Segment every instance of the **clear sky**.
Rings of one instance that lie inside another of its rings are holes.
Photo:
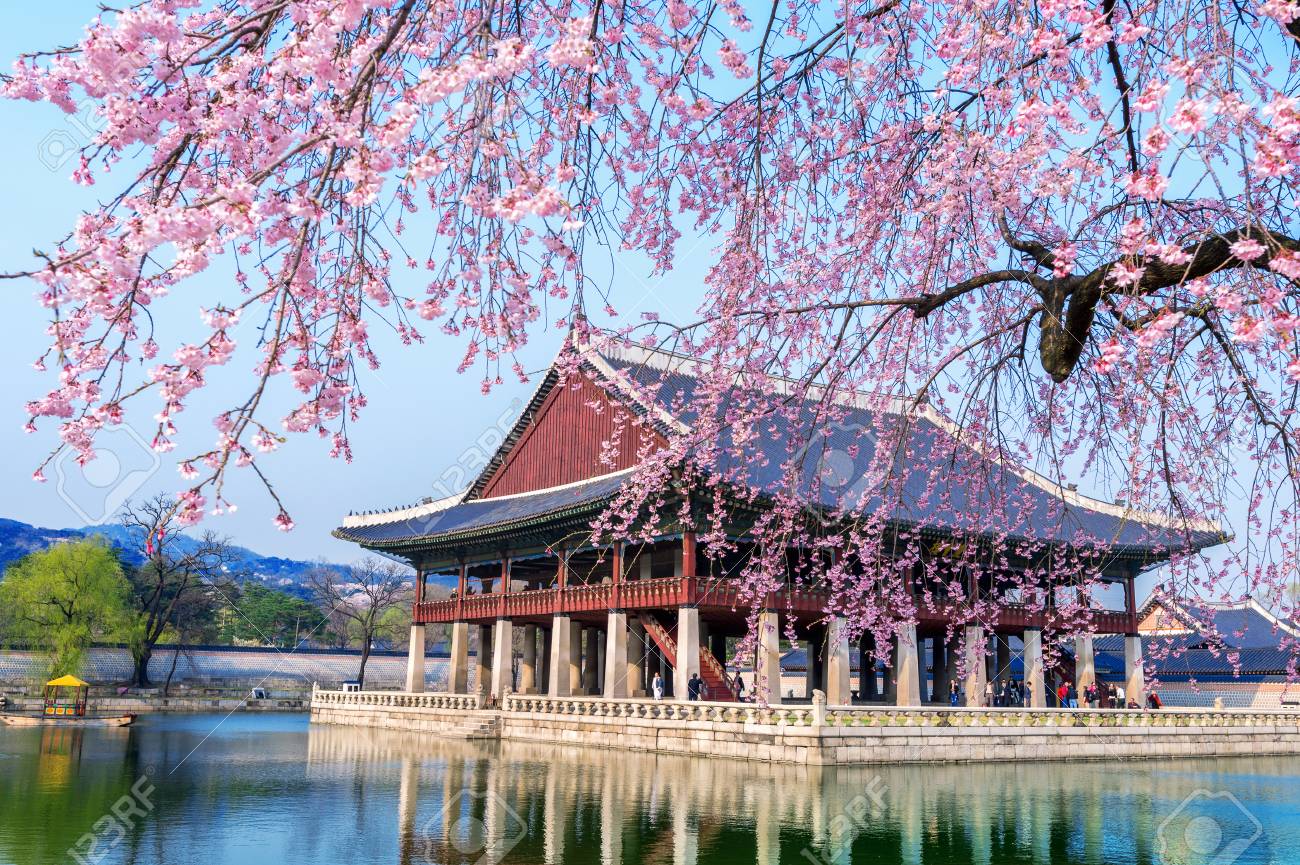
[[[329,532],[349,510],[397,506],[440,492],[439,479],[452,477],[456,464],[472,464],[498,440],[496,429],[510,421],[535,384],[510,381],[484,398],[475,372],[456,374],[463,345],[426,325],[426,344],[407,349],[387,334],[378,338],[383,366],[363,379],[371,403],[352,431],[355,458],[351,464],[327,458],[327,443],[298,435],[264,463],[298,526],[287,534],[273,528],[274,502],[243,476],[231,486],[239,511],[205,523],[260,553],[348,562],[358,556],[357,547],[331,538]],[[135,496],[183,489],[173,457],[210,446],[215,433],[209,421],[218,406],[236,399],[250,385],[254,352],[243,354],[212,378],[211,393],[186,409],[177,450],[157,461],[132,431],[104,438],[103,457],[83,471],[68,460],[47,471],[48,483],[33,483],[29,476],[56,442],[56,426],[47,421],[36,435],[22,433],[25,400],[46,392],[54,374],[34,372],[30,363],[45,350],[47,314],[34,300],[35,286],[29,281],[0,281],[0,382],[0,516],[49,527],[68,527],[112,519],[107,513],[128,492]],[[31,269],[33,248],[47,249],[68,231],[79,210],[119,190],[127,172],[105,178],[88,190],[71,183],[72,146],[86,139],[88,115],[72,119],[53,106],[0,100],[0,201],[0,271]],[[98,6],[88,0],[62,0],[48,5],[6,1],[0,47],[5,68],[23,51],[43,50],[75,42]],[[648,266],[619,259],[615,273],[626,316],[652,310],[669,319],[686,320],[696,305],[705,255],[688,255],[684,269],[666,279],[650,279]],[[236,289],[215,273],[178,288],[155,308],[162,333],[197,332],[199,306],[213,304],[213,293]],[[521,358],[529,371],[544,370],[564,335],[554,329],[538,333]],[[127,421],[147,442],[157,402],[147,397]],[[251,334],[240,343],[251,347]]]

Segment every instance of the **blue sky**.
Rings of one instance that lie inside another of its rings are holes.
[[[472,464],[498,440],[496,430],[513,419],[512,407],[527,399],[534,385],[510,381],[484,398],[475,373],[455,373],[464,346],[427,326],[425,345],[407,348],[374,327],[384,366],[363,379],[371,403],[352,433],[355,458],[351,464],[327,458],[327,443],[299,435],[264,463],[298,526],[287,534],[273,528],[274,503],[241,473],[230,488],[240,511],[205,523],[261,553],[349,562],[359,554],[355,547],[328,535],[347,510],[396,506],[438,492],[439,478],[452,477],[454,466]],[[29,476],[56,442],[55,426],[47,422],[36,435],[23,434],[24,401],[47,390],[53,375],[34,372],[30,364],[46,347],[46,314],[34,300],[35,286],[29,281],[5,281],[0,328],[0,368],[4,372],[0,403],[0,516],[51,527],[77,526],[99,520],[127,490],[138,496],[184,488],[171,457],[211,445],[215,408],[240,396],[251,381],[252,354],[242,355],[214,377],[208,393],[184,412],[178,449],[157,462],[130,430],[106,439],[105,456],[83,472],[70,462],[47,471],[48,483],[34,484]],[[71,183],[70,146],[86,138],[82,118],[70,119],[54,106],[0,101],[0,198],[6,203],[0,216],[0,271],[30,269],[32,248],[47,248],[66,233],[79,211],[119,189],[127,172],[103,178],[88,190]],[[0,36],[0,52],[6,69],[19,53],[74,43],[96,11],[96,2],[61,0],[56,4],[10,4]],[[686,270],[664,279],[650,279],[648,265],[620,258],[615,274],[626,316],[652,310],[667,318],[687,319],[696,305],[705,255],[689,255]],[[217,273],[177,289],[156,307],[161,330],[174,341],[180,333],[199,332],[199,305],[211,305],[214,292],[234,291]],[[538,332],[521,358],[527,370],[543,370],[558,349],[562,332]],[[147,440],[156,403],[147,398],[127,421]]]

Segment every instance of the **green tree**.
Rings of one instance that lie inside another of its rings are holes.
[[[4,638],[8,643],[28,645],[49,655],[51,675],[77,672],[86,649],[96,640],[120,639],[127,633],[132,617],[128,603],[130,588],[116,553],[101,536],[92,539],[58,544],[46,550],[30,554],[9,567],[0,586],[0,615],[4,616]]]
[[[317,608],[306,600],[267,587],[255,582],[245,583],[229,610],[223,616],[223,634],[229,641],[245,644],[270,645],[286,648],[293,647],[296,642],[311,636],[319,637],[326,619]]]

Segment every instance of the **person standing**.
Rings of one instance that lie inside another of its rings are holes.
[[[732,688],[735,700],[741,703],[744,699],[745,685],[740,673],[737,672],[732,682]]]
[[[652,681],[652,692],[655,700],[662,700],[664,695],[664,681],[660,673],[656,672]]]
[[[700,700],[702,681],[696,673],[692,673],[687,685],[688,700],[692,701],[696,701]]]
[[[987,707],[993,706],[994,702],[994,685],[991,680],[986,682],[984,692],[984,706]]]
[[[955,680],[950,683],[949,692],[949,702],[951,707],[957,707],[960,702],[960,689],[958,684]]]

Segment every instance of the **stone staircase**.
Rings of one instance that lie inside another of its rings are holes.
[[[724,668],[714,655],[703,645],[700,649],[700,677],[704,681],[707,691],[707,700],[716,702],[734,702],[735,698]],[[640,616],[648,634],[662,652],[672,666],[676,669],[677,648],[675,638],[675,628],[671,631],[664,627],[653,615]]]
[[[457,725],[439,734],[448,738],[463,740],[495,740],[500,738],[501,728],[501,715],[495,711],[481,711],[467,714]]]

